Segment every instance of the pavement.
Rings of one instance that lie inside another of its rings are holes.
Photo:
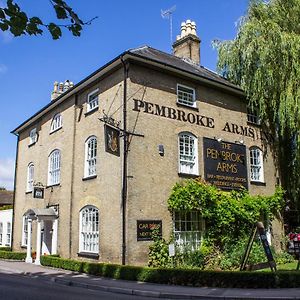
[[[28,276],[42,280],[50,280],[58,284],[104,291],[115,293],[148,297],[174,299],[300,299],[300,288],[268,289],[249,289],[227,288],[190,287],[165,285],[121,280],[117,280],[93,276],[85,274],[30,264],[24,262],[7,260],[0,260],[0,273],[15,274],[22,276]]]

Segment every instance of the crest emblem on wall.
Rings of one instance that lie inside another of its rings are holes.
[[[105,123],[104,129],[105,127],[105,151],[114,155],[119,156],[120,156],[120,144],[119,131],[116,129],[106,124]]]

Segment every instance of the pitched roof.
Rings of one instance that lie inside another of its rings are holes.
[[[9,205],[13,204],[13,193],[14,195],[13,191],[1,190],[0,191],[0,206]]]
[[[240,87],[232,83],[216,73],[202,66],[196,64],[191,60],[183,58],[180,58],[176,56],[153,48],[148,46],[143,46],[138,48],[132,49],[127,52],[131,53],[131,54],[140,56],[149,60],[155,61],[165,65],[168,65],[180,70],[188,72],[206,79],[211,80],[235,89],[242,91]]]

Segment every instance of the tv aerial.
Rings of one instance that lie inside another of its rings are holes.
[[[161,9],[161,17],[164,19],[168,19],[170,22],[170,41],[172,46],[173,37],[173,33],[172,16],[173,13],[176,9],[176,5],[172,6],[171,8],[164,10]]]

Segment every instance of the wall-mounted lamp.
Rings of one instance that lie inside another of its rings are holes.
[[[240,139],[242,140],[235,141],[235,143],[243,145],[244,144],[244,140]]]
[[[218,139],[218,137],[214,137],[214,139],[218,141],[220,143],[222,140],[223,139],[219,137]]]
[[[164,145],[160,144],[159,143],[158,148],[159,154],[160,156],[164,156]]]

